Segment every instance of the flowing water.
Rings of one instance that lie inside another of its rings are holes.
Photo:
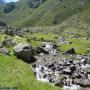
[[[84,68],[90,68],[90,64],[83,65],[83,63],[81,67]]]
[[[79,85],[75,85],[71,84],[70,86],[64,86],[63,89],[66,90],[80,90],[80,86]]]

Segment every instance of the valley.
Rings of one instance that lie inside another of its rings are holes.
[[[7,88],[10,90],[64,90],[89,90],[90,88],[90,34],[90,0],[21,0],[17,2],[4,3],[6,2],[0,2],[0,88],[1,90]]]

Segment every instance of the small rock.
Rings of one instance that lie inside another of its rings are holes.
[[[64,52],[64,54],[76,54],[75,50],[73,49],[75,48],[72,48]]]
[[[5,48],[0,48],[0,54],[8,55],[9,53],[7,49]]]

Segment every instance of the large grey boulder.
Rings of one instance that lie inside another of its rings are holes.
[[[17,57],[22,59],[26,62],[34,62],[35,61],[34,56],[34,50],[33,49],[29,44],[25,43],[21,43],[17,44],[14,48],[14,53],[16,57],[17,55]]]

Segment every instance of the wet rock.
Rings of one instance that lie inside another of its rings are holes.
[[[67,74],[70,75],[72,73],[70,69],[69,68],[65,68],[64,70],[63,68],[63,74]]]
[[[76,70],[76,66],[72,64],[70,67],[71,72],[77,71]]]
[[[55,67],[51,67],[51,70],[54,71],[57,69]],[[50,66],[49,65],[49,67],[50,67]]]
[[[79,60],[75,60],[74,59],[73,64],[78,65],[79,64],[80,66],[81,62]]]
[[[34,63],[30,65],[32,65],[32,68],[36,68],[36,64]]]
[[[47,43],[45,47],[45,49],[50,50],[52,49],[52,43],[50,42],[51,43]]]
[[[51,63],[46,66],[49,68],[50,68],[54,67],[54,63]]]
[[[76,84],[81,86],[82,87],[90,87],[90,80],[86,79],[88,80],[76,80],[75,82]]]
[[[44,53],[44,54],[48,54],[50,53],[41,47],[36,47],[36,49],[35,49],[37,54]]]
[[[56,49],[52,49],[54,50],[49,51],[49,55],[50,54],[54,56],[58,55],[57,54],[57,50]]]
[[[35,60],[34,55],[34,51],[32,47],[26,43],[19,43],[21,44],[17,44],[14,48],[14,53],[16,57],[17,55],[17,57],[22,59],[27,62],[34,62]]]
[[[59,81],[61,80],[56,80],[54,84],[55,86],[62,87],[63,85],[62,86],[62,82]]]
[[[54,49],[58,48],[57,47],[57,46],[54,42],[52,45],[53,50]]]
[[[64,54],[76,54],[75,50],[73,49],[75,48],[72,48],[64,52]]]
[[[84,65],[86,65],[88,60],[86,57],[84,57],[81,59],[81,63]]]
[[[69,60],[69,63],[73,64],[73,60]]]
[[[60,61],[59,64],[59,66],[64,66],[66,64],[64,62]]]
[[[71,78],[73,79],[78,78],[78,79],[82,78],[82,75],[79,73],[76,72],[72,74]]]
[[[90,73],[90,67],[88,67],[86,66],[83,70],[87,71],[88,73],[89,75]]]
[[[57,47],[57,45],[55,43],[49,42],[45,45],[45,49],[48,50],[56,49]]]

